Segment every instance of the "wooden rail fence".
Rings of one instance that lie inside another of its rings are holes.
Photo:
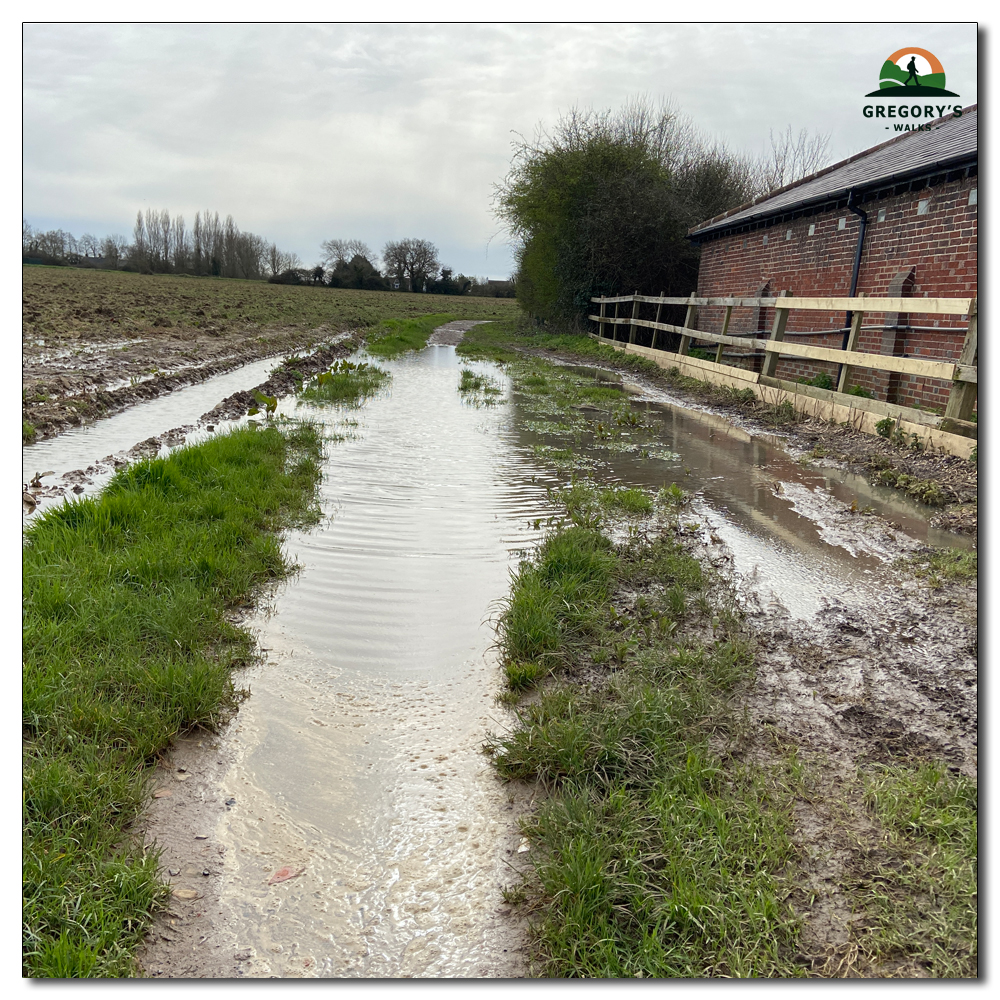
[[[595,339],[610,343],[618,349],[646,355],[662,367],[674,366],[699,370],[715,382],[751,384],[830,403],[837,407],[898,418],[921,427],[926,438],[931,430],[976,439],[978,426],[971,419],[977,398],[978,373],[977,298],[793,297],[783,293],[777,297],[685,297],[634,295],[594,298],[590,301],[599,305],[599,313],[588,318],[599,325]],[[957,362],[859,352],[856,348],[865,316],[892,313],[967,317],[968,324],[962,349]],[[923,410],[845,393],[853,368],[914,375],[952,382],[944,417]],[[789,315],[796,310],[807,312],[842,312],[851,314],[846,350],[784,341]],[[785,356],[841,364],[836,389],[828,390],[774,377],[779,358]],[[774,321],[768,338],[728,334],[733,309],[742,307],[774,309]],[[722,363],[723,347],[729,345],[765,351],[760,373]],[[724,307],[722,333],[707,332],[694,327],[698,307]],[[714,363],[693,357],[689,353],[692,340],[718,344]],[[687,306],[683,326],[659,321],[664,306]],[[679,334],[680,342],[677,352],[656,348],[658,332]],[[652,330],[652,345],[649,349],[634,343],[639,328]],[[655,321],[638,317],[641,303],[657,305]],[[631,303],[630,315],[618,316],[619,305]],[[618,327],[628,327],[628,341],[618,338]],[[614,315],[608,315],[608,305],[614,305]],[[871,420],[861,429],[871,429]]]

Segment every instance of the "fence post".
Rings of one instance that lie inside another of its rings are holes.
[[[864,312],[855,309],[852,313],[851,325],[845,350],[850,351],[856,351],[857,349]],[[843,363],[840,369],[837,387],[837,392],[846,392],[848,380],[853,370],[849,364]]]
[[[789,312],[789,308],[779,308],[776,304],[774,322],[769,340],[775,344],[774,348],[766,348],[761,374],[773,378],[779,358],[778,344],[783,340]],[[788,297],[787,291],[780,291],[778,298]]]
[[[600,310],[599,333],[600,338],[604,340],[605,334],[605,325],[604,320],[605,316],[606,304],[602,295],[600,303]]]
[[[727,306],[721,331],[722,335],[727,335],[729,327],[733,306]],[[718,364],[722,364],[722,359],[724,344],[720,342],[717,347],[715,362]]]
[[[617,324],[613,323],[612,326],[612,337],[613,341],[617,342]],[[616,301],[614,304],[614,319],[618,319],[618,309],[619,303]]]
[[[690,299],[687,309],[684,322],[684,329],[693,329],[696,305],[694,305],[695,293],[691,292]],[[689,335],[682,335],[678,351],[679,355],[683,356],[687,355],[690,346],[691,338]]]
[[[629,333],[629,344],[633,344],[634,342],[636,330],[635,320],[638,316],[639,302],[637,298],[638,294],[638,290],[636,289],[633,300],[632,317],[633,322],[630,324]]]
[[[655,322],[659,324],[663,305],[662,301],[658,302]],[[655,349],[658,330],[654,328],[652,332],[651,348]],[[665,293],[661,289],[660,296],[661,300]]]
[[[953,381],[945,413],[945,417],[970,421],[978,394],[978,383]],[[971,366],[977,363],[978,345],[977,316],[977,297],[971,300],[967,333],[958,361],[959,365]]]

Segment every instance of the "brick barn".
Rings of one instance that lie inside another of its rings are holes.
[[[977,295],[977,105],[932,123],[930,131],[910,131],[693,228],[688,237],[701,247],[698,296],[816,296],[969,297]],[[961,317],[924,317],[915,312],[874,318],[880,325],[863,325],[858,351],[928,359],[957,360],[966,331]],[[854,370],[852,383],[885,401],[943,412],[951,383],[910,375]],[[846,315],[794,312],[784,339],[835,348],[845,346]],[[778,361],[777,377],[826,385],[823,373],[836,382],[836,365],[787,356]],[[774,310],[746,308],[733,312],[728,333],[767,336]],[[734,348],[725,351],[724,362],[760,369],[761,354]],[[702,308],[696,326],[708,332],[721,332],[723,309]]]

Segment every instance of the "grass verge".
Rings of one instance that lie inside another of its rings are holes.
[[[289,571],[276,531],[317,517],[314,492],[320,476],[321,437],[314,425],[240,429],[159,459],[138,463],[118,473],[99,497],[71,501],[45,514],[26,530],[23,557],[24,647],[23,685],[24,965],[28,977],[122,977],[134,974],[133,954],[155,909],[167,899],[168,889],[157,879],[157,859],[130,829],[144,803],[148,770],[176,733],[191,726],[216,727],[236,703],[230,672],[253,656],[252,637],[226,619],[225,610]]]
[[[753,652],[731,600],[686,551],[667,515],[664,530],[632,533],[629,541],[615,546],[600,529],[598,517],[607,495],[578,482],[561,495],[570,519],[546,538],[534,558],[521,563],[498,621],[498,637],[505,664],[509,703],[536,687],[533,697],[521,704],[513,732],[493,738],[488,748],[502,777],[539,782],[549,793],[523,828],[532,845],[532,865],[507,897],[532,913],[533,974],[548,977],[619,977],[792,976],[805,974],[794,960],[797,923],[787,903],[786,873],[795,854],[791,839],[791,803],[797,781],[796,761],[788,756],[765,767],[741,751],[738,693],[754,675]],[[654,504],[622,499],[633,491],[612,490],[612,505],[642,513]],[[668,490],[660,511],[679,506]]]

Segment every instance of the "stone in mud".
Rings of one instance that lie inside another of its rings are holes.
[[[88,484],[92,483],[92,479],[88,476],[84,470],[76,469],[63,474],[62,478],[66,483],[71,485],[76,484]]]
[[[136,444],[129,450],[128,454],[135,457],[144,457],[155,456],[159,451],[161,447],[161,443],[160,438],[154,436]]]

